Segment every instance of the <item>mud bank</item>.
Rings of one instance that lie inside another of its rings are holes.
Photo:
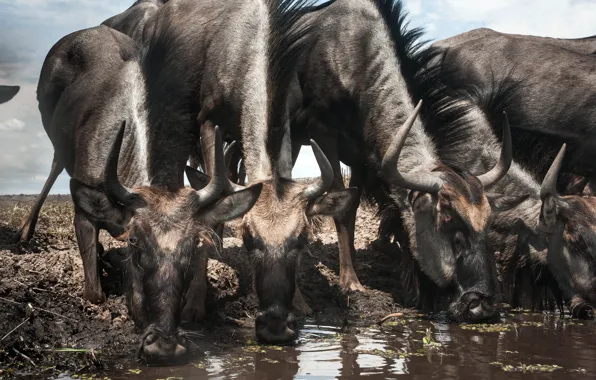
[[[34,201],[34,196],[2,196],[0,200],[0,336],[2,340],[0,352],[0,377],[29,373],[47,377],[66,372],[71,373],[113,371],[118,358],[133,358],[138,342],[137,332],[128,316],[122,292],[122,261],[126,259],[119,243],[102,232],[100,240],[104,247],[102,283],[109,297],[105,305],[94,305],[82,299],[83,273],[73,228],[73,207],[69,196],[50,196],[42,211],[36,234],[29,244],[18,245],[10,242],[21,220]],[[313,318],[344,325],[367,319],[374,320],[399,309],[399,283],[396,271],[398,251],[382,253],[370,248],[379,225],[372,208],[364,206],[359,209],[356,232],[356,271],[368,291],[364,294],[346,294],[340,291],[338,284],[339,262],[335,231],[331,220],[326,221],[317,234],[308,254],[302,258],[300,273],[300,285],[305,298],[314,311]],[[228,332],[252,327],[258,304],[252,290],[250,264],[231,223],[226,230],[223,251],[211,254],[208,271],[207,321],[188,327],[193,341],[197,343],[221,340]],[[198,343],[194,349],[201,349]]]

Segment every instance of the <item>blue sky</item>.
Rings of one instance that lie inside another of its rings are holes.
[[[42,63],[49,49],[62,37],[77,30],[98,25],[104,20],[128,8],[133,0],[0,0],[0,84],[17,84],[22,86],[21,92],[11,102],[0,106],[0,194],[36,193],[40,191],[49,172],[53,150],[41,124],[35,92]],[[487,27],[504,32],[568,38],[596,35],[596,1],[592,0],[403,0],[410,13],[411,26],[424,26],[427,32],[426,37],[433,40],[444,38],[479,27]],[[314,176],[318,174],[318,169],[310,148],[304,147],[294,170],[294,177]],[[68,176],[64,173],[53,187],[53,193],[68,193]]]

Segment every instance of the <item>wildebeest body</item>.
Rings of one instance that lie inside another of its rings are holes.
[[[455,319],[483,320],[493,315],[492,303],[495,287],[491,260],[485,247],[486,223],[490,215],[492,198],[486,197],[483,186],[492,186],[507,169],[508,156],[493,170],[476,177],[465,171],[450,169],[441,162],[431,138],[424,131],[424,123],[429,122],[428,105],[422,107],[421,120],[410,119],[415,110],[414,101],[423,95],[414,79],[417,65],[431,56],[416,55],[419,31],[405,29],[401,2],[339,0],[322,11],[304,15],[304,22],[315,24],[314,43],[298,72],[303,95],[303,107],[294,118],[297,138],[305,130],[319,142],[334,165],[335,178],[334,186],[343,187],[339,171],[339,159],[352,167],[352,182],[361,181],[365,191],[373,194],[377,201],[399,215],[406,231],[404,239],[416,261],[411,265],[420,277],[412,279],[404,272],[401,277],[413,280],[405,286],[406,292],[411,291],[411,302],[425,308],[448,308]],[[349,265],[349,253],[353,248],[353,227],[355,207],[345,219],[335,219],[338,229],[343,271]],[[350,288],[357,281],[353,269],[343,279]]]
[[[38,99],[44,127],[55,149],[55,163],[65,167],[71,178],[70,186],[75,208],[75,230],[85,273],[84,297],[93,302],[102,302],[105,298],[99,281],[100,267],[97,257],[104,252],[98,238],[99,229],[105,229],[114,237],[127,242],[126,294],[130,313],[138,327],[144,329],[138,356],[153,363],[180,359],[186,357],[188,342],[180,327],[182,309],[188,290],[194,303],[204,305],[206,255],[201,247],[208,245],[210,227],[240,215],[253,205],[261,190],[256,187],[221,198],[225,183],[222,144],[220,135],[215,130],[214,173],[208,184],[196,191],[182,186],[169,190],[153,185],[149,169],[150,135],[147,120],[145,80],[136,43],[126,35],[105,26],[75,32],[61,39],[51,50],[43,66],[38,87]],[[188,171],[190,178],[199,174]],[[173,146],[162,144],[164,150]]]
[[[148,19],[153,16],[162,5],[168,1],[166,0],[141,0],[136,2],[129,8],[123,12],[104,21],[102,24],[126,34],[139,44],[142,43],[143,33],[144,27]]]
[[[461,43],[447,41],[435,43],[438,48],[445,49],[445,63],[455,74],[451,76],[450,85],[454,88],[489,85],[493,82],[511,81],[516,84],[516,92],[503,107],[510,119],[514,144],[514,156],[518,162],[536,174],[537,178],[543,177],[563,142],[568,144],[563,171],[590,177],[595,175],[596,119],[596,93],[594,89],[596,82],[596,56],[584,53],[591,50],[578,47],[576,51],[553,42],[543,42],[533,37],[511,36],[503,34],[490,35]],[[565,40],[574,46],[576,40]]]

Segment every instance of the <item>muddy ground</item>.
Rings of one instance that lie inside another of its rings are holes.
[[[134,357],[138,341],[138,334],[128,316],[121,287],[122,281],[121,261],[125,259],[121,245],[103,231],[100,239],[107,253],[102,258],[104,270],[102,280],[109,297],[105,305],[94,305],[82,299],[83,273],[73,228],[73,207],[69,196],[50,196],[42,211],[34,238],[28,244],[16,245],[11,240],[23,217],[34,201],[35,196],[0,196],[0,377],[29,373],[53,375],[57,373],[109,370],[117,357]],[[346,294],[341,292],[338,285],[339,262],[335,231],[332,220],[327,220],[316,234],[309,255],[304,256],[301,263],[300,284],[303,295],[315,312],[315,318],[335,322],[339,325],[365,319],[374,320],[399,309],[398,286],[396,267],[399,251],[382,253],[372,248],[371,244],[376,237],[378,220],[372,207],[365,205],[359,208],[356,231],[356,271],[369,292],[362,294]],[[257,306],[251,283],[250,265],[240,240],[235,235],[234,222],[226,228],[223,252],[219,255],[213,254],[209,261],[209,284],[206,322],[188,328],[200,332],[202,341],[220,340],[233,334],[234,328],[252,326]]]

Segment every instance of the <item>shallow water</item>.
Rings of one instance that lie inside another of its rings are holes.
[[[260,346],[253,341],[252,330],[238,329],[235,345],[204,347],[205,353],[195,355],[188,365],[173,367],[145,367],[132,363],[125,364],[124,369],[106,374],[111,379],[137,378],[148,379],[199,379],[203,378],[224,379],[350,379],[362,376],[372,379],[400,378],[409,379],[519,379],[531,377],[549,379],[592,378],[596,377],[596,323],[592,321],[580,321],[560,318],[552,314],[531,314],[522,312],[503,314],[500,324],[486,325],[462,325],[434,322],[416,318],[404,318],[393,320],[380,327],[376,325],[349,327],[347,331],[335,326],[317,325],[311,320],[304,323],[298,343],[292,347]],[[201,347],[200,337],[192,337],[195,343]]]

